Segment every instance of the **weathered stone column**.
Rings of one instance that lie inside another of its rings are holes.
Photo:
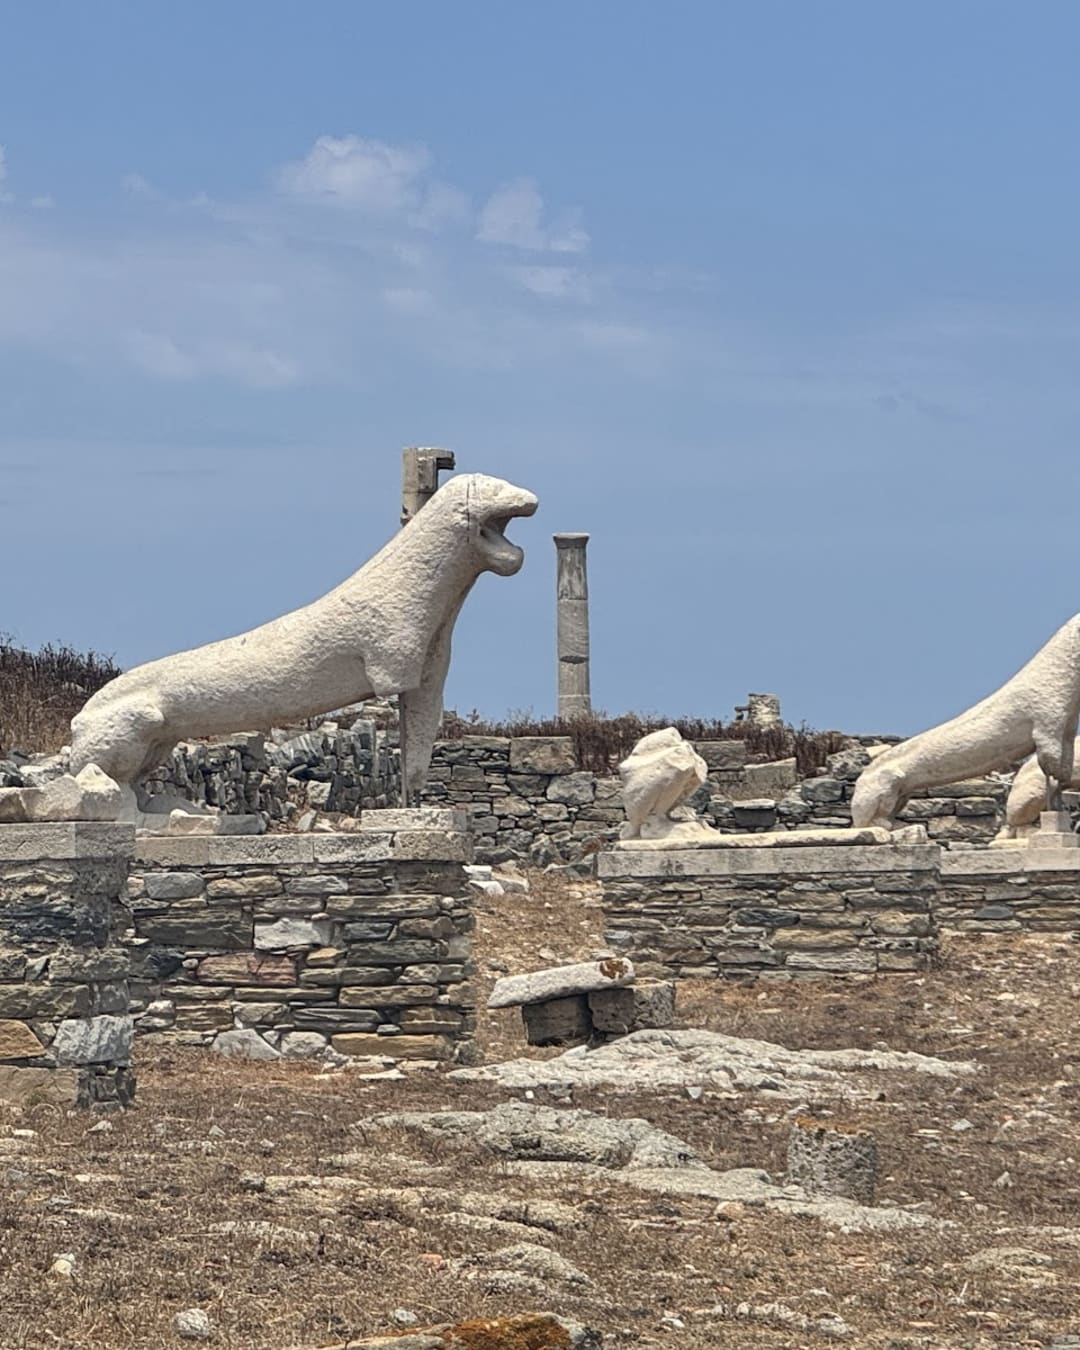
[[[127,1104],[134,1096],[135,1082],[131,1069],[132,1019],[129,1013],[128,956],[117,940],[127,917],[123,906],[135,833],[131,826],[75,822],[0,825],[0,1100],[43,1099],[68,1105]]]
[[[589,535],[585,533],[561,533],[554,536],[557,553],[557,644],[558,666],[558,716],[563,720],[591,714],[589,655],[589,627],[586,552]]]
[[[455,454],[451,451],[434,447],[408,447],[402,451],[402,506],[400,522],[402,526],[408,523],[435,493],[439,486],[439,475],[442,470],[451,471],[456,467]]]
[[[402,528],[416,515],[438,490],[440,471],[451,471],[457,466],[454,452],[436,447],[406,447],[402,453],[402,504],[400,522]],[[401,777],[401,799],[403,807],[414,805],[409,799],[406,757],[407,696],[403,693],[398,696],[399,724],[399,762]]]

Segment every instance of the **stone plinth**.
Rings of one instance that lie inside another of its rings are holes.
[[[650,851],[619,850],[598,855],[597,870],[603,885],[607,944],[632,959],[639,974],[657,976],[769,976],[783,978],[925,969],[936,951],[936,923],[931,907],[938,885],[941,849],[926,844],[879,844],[874,846],[733,848]]]
[[[137,1030],[163,1040],[211,1046],[224,1053],[262,1059],[320,1055],[330,1048],[342,1054],[447,1059],[474,1035],[475,1015],[471,986],[472,896],[462,864],[471,860],[471,839],[462,831],[438,827],[463,823],[457,812],[427,809],[367,812],[358,832],[230,838],[139,839],[130,884],[132,986]]]
[[[69,1105],[128,1104],[134,1095],[135,1081],[131,1068],[132,1028],[129,1006],[127,953],[117,940],[127,918],[121,904],[135,840],[133,827],[110,824],[66,822],[0,826],[0,1098],[51,1101]]]

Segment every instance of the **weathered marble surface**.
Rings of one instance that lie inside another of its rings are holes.
[[[711,831],[687,809],[678,818],[675,814],[706,780],[709,767],[690,742],[685,742],[676,728],[668,727],[642,737],[619,767],[623,803],[627,818],[623,833],[625,839],[664,838],[677,828],[684,839],[708,836]]]

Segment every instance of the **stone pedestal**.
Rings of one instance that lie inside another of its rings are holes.
[[[582,533],[564,533],[553,536],[557,551],[557,643],[558,665],[558,717],[566,720],[591,713],[588,593],[586,551],[589,535]]]
[[[462,864],[472,859],[464,812],[424,807],[365,812],[357,832],[230,838],[139,839],[131,878],[132,984],[137,1030],[164,1041],[208,1046],[231,1056],[265,1059],[318,1056],[329,1050],[345,1055],[451,1059],[472,1037],[476,1023],[471,982],[472,896]]]
[[[1080,849],[1080,837],[1073,832],[1071,817],[1069,811],[1045,811],[1040,814],[1038,830],[1032,835],[1028,842],[1028,847],[1036,850],[1051,849]]]
[[[128,1104],[134,1095],[135,1081],[131,1068],[132,1022],[129,1012],[128,959],[118,940],[127,918],[121,904],[135,842],[133,827],[110,824],[68,822],[0,826],[0,1098],[24,1100],[42,1099],[69,1105]]]
[[[755,976],[785,978],[925,969],[931,964],[937,945],[932,903],[937,892],[942,852],[936,845],[896,843],[850,844],[836,845],[638,850],[623,848],[598,855],[597,870],[604,889],[605,939],[610,948],[631,959],[639,974],[660,977]]]

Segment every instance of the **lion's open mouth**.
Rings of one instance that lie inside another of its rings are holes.
[[[485,524],[481,525],[477,533],[490,568],[501,575],[512,575],[521,568],[524,558],[524,550],[506,538],[505,531],[513,518],[532,516],[537,508],[536,498],[523,492],[520,503],[515,506],[497,514],[490,515]]]

